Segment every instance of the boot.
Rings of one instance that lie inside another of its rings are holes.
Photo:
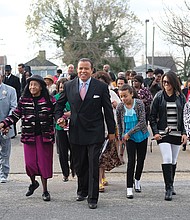
[[[172,181],[172,195],[176,195],[176,192],[174,190],[174,186],[173,186],[175,174],[176,168],[176,164],[173,165],[172,163],[172,178],[173,176]]]
[[[184,143],[183,148],[183,149],[181,150],[186,151],[186,143],[185,145]]]
[[[162,164],[163,175],[165,183],[165,190],[166,188],[165,196],[165,200],[170,201],[172,200],[172,178],[173,180],[172,175],[172,164]]]

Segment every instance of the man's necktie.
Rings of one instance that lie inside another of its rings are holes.
[[[84,100],[86,93],[86,84],[87,83],[83,82],[80,92],[81,99]]]

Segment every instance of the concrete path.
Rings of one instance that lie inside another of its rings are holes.
[[[71,178],[66,184],[62,180],[62,176],[56,151],[54,151],[54,176],[48,183],[51,196],[51,202],[44,202],[41,197],[42,193],[41,185],[31,197],[25,196],[29,183],[29,179],[25,173],[23,155],[23,148],[19,136],[12,140],[11,169],[9,180],[6,184],[0,184],[0,220],[37,220],[57,220],[61,219],[82,220],[90,219],[95,220],[108,220],[112,219],[123,220],[161,220],[165,219],[178,220],[176,219],[185,220],[190,219],[189,215],[190,189],[190,146],[188,145],[186,151],[180,150],[175,185],[177,194],[170,203],[164,200],[164,185],[161,170],[161,164],[162,162],[159,148],[154,141],[153,148],[153,153],[150,152],[150,146],[148,146],[147,158],[146,158],[144,171],[142,177],[142,193],[135,193],[133,200],[126,199],[126,164],[106,173],[110,185],[106,187],[105,192],[100,194],[98,206],[97,210],[90,210],[87,205],[86,201],[80,202],[76,202],[76,187],[77,183],[76,178]]]

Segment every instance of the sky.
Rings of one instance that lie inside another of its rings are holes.
[[[7,63],[11,65],[13,69],[19,63],[25,62],[33,56],[33,50],[30,54],[30,50],[32,50],[32,46],[30,43],[30,41],[25,28],[25,23],[26,17],[29,12],[29,8],[30,0],[15,0],[17,1],[12,0],[8,1],[2,0],[0,0],[0,29],[1,27],[0,36],[0,54],[1,56],[6,55],[7,57]]]
[[[17,71],[17,65],[20,63],[25,63],[29,61],[38,55],[39,50],[46,50],[47,59],[50,59],[52,56],[52,45],[46,45],[45,47],[41,47],[33,43],[33,39],[26,31],[25,22],[28,14],[30,14],[30,5],[33,0],[10,0],[8,1],[4,0],[0,0],[0,29],[1,27],[0,36],[0,56],[7,55],[7,64],[11,64],[13,71]],[[53,62],[59,66],[60,61],[56,62],[57,61]]]
[[[153,44],[153,26],[154,28],[154,55],[156,56],[167,55],[171,55],[171,53],[174,57],[176,52],[176,47],[163,39],[166,37],[162,34],[157,25],[161,24],[162,18],[164,21],[164,8],[168,7],[169,8],[173,10],[176,14],[181,10],[178,9],[182,7],[184,8],[183,0],[131,0],[130,7],[131,9],[137,16],[142,22],[143,25],[139,26],[138,25],[138,30],[141,32],[143,39],[144,46],[140,50],[135,57],[136,63],[141,64],[142,62],[142,56],[146,57],[145,56],[145,31],[146,33],[145,24],[145,20],[150,20],[147,24],[147,54],[148,56],[152,56]]]
[[[32,1],[33,0],[0,0],[0,29],[1,27],[0,36],[0,56],[6,55],[8,62],[16,72],[18,63],[24,63],[32,59],[38,55],[39,50],[46,50],[46,55],[49,60],[53,62],[59,66],[61,65],[60,61],[56,60],[51,60],[53,50],[52,45],[47,45],[42,48],[37,45],[34,45],[32,39],[26,32],[25,22],[27,16],[30,12],[29,7]],[[160,19],[163,15],[163,9],[164,5],[171,7],[176,9],[176,5],[182,4],[183,0],[130,0],[130,8],[141,21],[144,24],[137,27],[143,38],[145,39],[145,20],[149,18],[149,22],[147,24],[147,37],[148,41],[147,48],[148,56],[152,55],[153,27],[155,22],[159,24]],[[168,43],[163,41],[163,37],[156,26],[155,28],[155,45],[155,54],[165,55],[170,53],[172,51],[172,47],[168,45]],[[135,57],[136,62],[140,64],[142,57],[145,53],[145,48],[144,45]]]

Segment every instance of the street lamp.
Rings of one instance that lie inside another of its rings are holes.
[[[149,19],[146,19],[145,22],[145,58],[146,68],[146,72],[147,70],[147,24],[149,21]]]

